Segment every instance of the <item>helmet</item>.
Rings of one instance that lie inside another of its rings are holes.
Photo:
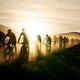
[[[23,32],[25,29],[26,28],[22,28]]]
[[[22,31],[25,31],[25,28],[22,28]]]
[[[48,36],[48,34],[45,35]]]
[[[8,32],[12,32],[12,30],[10,29],[8,29]]]

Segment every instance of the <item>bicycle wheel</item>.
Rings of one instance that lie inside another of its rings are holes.
[[[9,56],[9,53],[10,51],[8,47],[6,47],[5,52],[5,58],[8,62],[10,58]]]
[[[8,46],[7,48],[6,46],[5,53],[5,58],[8,62],[9,61],[12,55],[13,48]]]
[[[28,51],[26,46],[22,46],[21,51],[21,59],[23,63],[27,63],[28,61]]]

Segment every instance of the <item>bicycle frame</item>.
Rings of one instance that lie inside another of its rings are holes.
[[[18,44],[23,44],[21,48],[21,52],[20,55],[22,62],[23,63],[28,62],[29,54],[29,45],[21,43]]]
[[[7,45],[5,49],[5,60],[7,55],[9,56],[8,62],[10,59],[12,55],[13,57],[12,51],[13,53],[13,48],[15,48],[11,45]]]

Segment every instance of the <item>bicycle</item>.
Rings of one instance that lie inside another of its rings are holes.
[[[5,44],[8,46],[5,46],[5,54],[4,52],[6,61],[10,61],[11,57],[13,57],[13,48],[14,48],[11,43],[11,45]]]
[[[41,44],[45,45],[45,49],[47,54],[51,52],[51,45],[45,44],[47,43],[43,43]]]
[[[21,48],[20,54],[20,58],[22,63],[27,63],[29,58],[29,46],[30,45],[21,43],[17,42],[20,44],[23,44]]]

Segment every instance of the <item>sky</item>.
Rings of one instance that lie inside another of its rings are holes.
[[[20,32],[21,28],[24,27],[27,29],[28,33],[30,33],[34,35],[39,33],[39,34],[41,33],[42,34],[46,33],[53,34],[69,32],[77,31],[80,32],[80,0],[0,0],[0,24],[1,24],[12,27],[13,28],[17,31]]]

